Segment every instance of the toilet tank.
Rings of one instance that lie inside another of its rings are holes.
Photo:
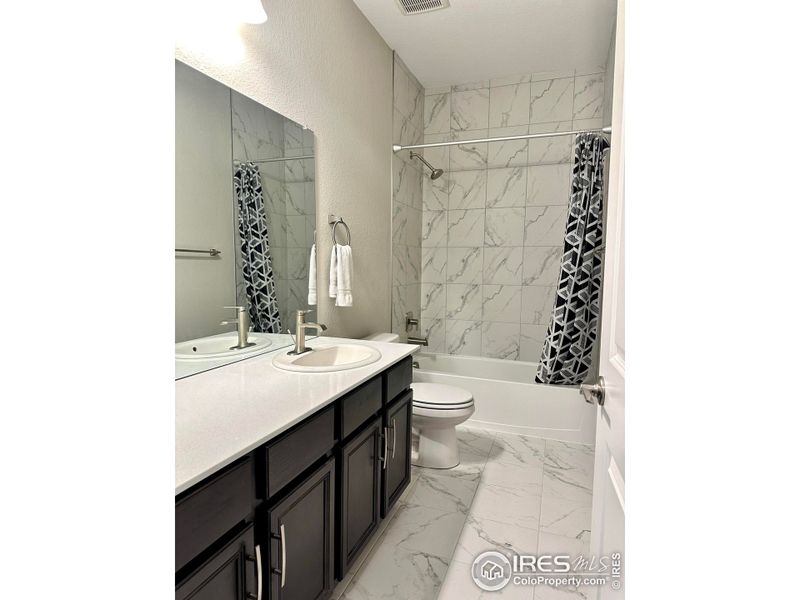
[[[391,343],[395,343],[399,342],[400,338],[398,334],[392,333],[378,333],[370,335],[362,339],[369,341],[386,342]]]

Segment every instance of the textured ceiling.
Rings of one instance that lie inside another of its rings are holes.
[[[604,64],[609,46],[616,7],[616,0],[452,0],[449,8],[411,16],[402,15],[395,0],[353,0],[388,44],[396,51],[426,88],[535,72],[590,67]]]

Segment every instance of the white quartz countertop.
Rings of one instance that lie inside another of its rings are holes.
[[[263,354],[176,381],[176,495],[288,429],[395,363],[417,351],[420,346],[325,337],[314,340],[310,345],[315,346],[349,343],[363,344],[379,349],[382,357],[374,363],[360,368],[326,373],[300,373],[283,371],[273,366],[272,359],[275,354],[291,350],[286,348]]]

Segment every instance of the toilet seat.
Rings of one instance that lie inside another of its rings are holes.
[[[463,389],[448,385],[432,383],[412,383],[413,397],[412,403],[413,407],[430,410],[459,410],[468,408],[474,405],[474,400],[472,394]]]

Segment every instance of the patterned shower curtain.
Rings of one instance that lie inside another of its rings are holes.
[[[556,296],[535,381],[541,383],[571,385],[583,383],[591,365],[593,348],[596,341],[600,307],[603,231],[602,227],[604,151],[609,143],[599,134],[589,133],[576,136],[572,179],[565,236]]]
[[[270,254],[269,240],[260,174],[256,164],[249,162],[239,164],[234,173],[234,190],[238,207],[238,225],[243,278],[248,302],[248,311],[255,332],[280,333],[281,325]]]

